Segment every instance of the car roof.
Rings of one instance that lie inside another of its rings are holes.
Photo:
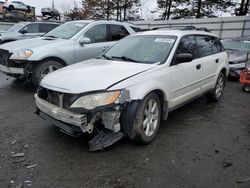
[[[135,34],[138,35],[170,35],[180,37],[187,35],[205,35],[217,37],[216,35],[209,32],[202,31],[196,30],[174,30],[168,29],[170,30],[164,29],[166,30],[154,30],[142,32]]]
[[[36,21],[34,22],[18,22],[21,23],[22,23],[26,25],[28,24],[35,23],[42,23],[51,24],[55,24],[59,25],[63,23],[56,22],[44,21]],[[17,24],[18,24],[19,23],[17,23]]]
[[[106,21],[108,20],[97,20],[99,21],[91,20],[77,20],[75,21],[70,21],[68,22],[73,22],[88,23],[100,23],[105,24],[110,23],[108,24],[112,23],[110,24],[114,23],[112,24],[117,24],[126,25],[124,24],[134,26],[136,27],[137,26],[130,23],[125,22],[121,22],[110,20]]]

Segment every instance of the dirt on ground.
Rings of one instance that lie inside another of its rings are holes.
[[[31,85],[5,76],[0,73],[0,188],[10,187],[63,188],[107,187],[161,187],[176,188],[183,187],[198,188],[203,187],[224,188],[239,187],[250,188],[250,93],[244,93],[241,89],[241,85],[237,82],[228,82],[220,103],[213,103],[207,102],[206,98],[202,97],[169,114],[168,120],[161,123],[157,137],[150,145],[144,146],[135,144],[126,137],[114,145],[102,151],[94,152],[88,152],[88,136],[85,135],[79,138],[72,138],[62,133],[55,127],[34,114],[35,110],[34,96],[35,90]]]

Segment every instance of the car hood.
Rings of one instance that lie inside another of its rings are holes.
[[[143,64],[128,62],[116,61],[97,59],[93,59],[85,61],[63,68],[47,75],[41,82],[40,85],[43,87],[60,92],[67,93],[78,94],[86,92],[101,90],[105,90],[112,86],[136,75],[151,69],[159,65],[154,64]]]
[[[6,43],[0,46],[1,49],[7,50],[12,53],[16,51],[26,49],[30,49],[32,50],[34,48],[43,46],[48,45],[54,44],[55,43],[59,43],[65,41],[65,39],[55,39],[48,37],[37,37],[39,38],[27,39],[25,41],[21,40],[8,43]]]
[[[247,51],[233,50],[227,50],[227,52],[229,56],[229,62],[241,62],[246,60],[247,58],[247,53],[248,53]]]

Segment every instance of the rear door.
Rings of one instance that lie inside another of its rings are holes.
[[[193,56],[193,60],[190,62],[175,64],[174,61],[175,61],[173,57],[173,61],[170,66],[170,102],[169,107],[177,106],[178,105],[189,100],[190,99],[200,94],[201,92],[201,83],[200,81],[202,77],[201,64],[199,57],[196,43],[195,39],[193,35],[187,35],[189,36],[184,36],[180,41],[177,49],[175,55],[182,53],[191,53]]]
[[[213,88],[213,84],[216,78],[216,74],[219,67],[225,60],[224,56],[221,52],[224,50],[220,42],[216,37],[204,35],[199,35],[195,36],[199,52],[199,58],[201,65],[202,74],[203,74],[201,82],[202,82],[202,88],[203,90],[207,90]]]

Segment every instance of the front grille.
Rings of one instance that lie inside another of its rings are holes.
[[[6,66],[10,65],[9,64],[9,58],[12,54],[5,50],[0,49],[0,64]]]
[[[70,109],[69,108],[76,96],[75,96],[71,94],[63,93],[51,90],[45,88],[39,87],[38,92],[38,96],[43,99],[50,103],[63,108],[68,109]]]

